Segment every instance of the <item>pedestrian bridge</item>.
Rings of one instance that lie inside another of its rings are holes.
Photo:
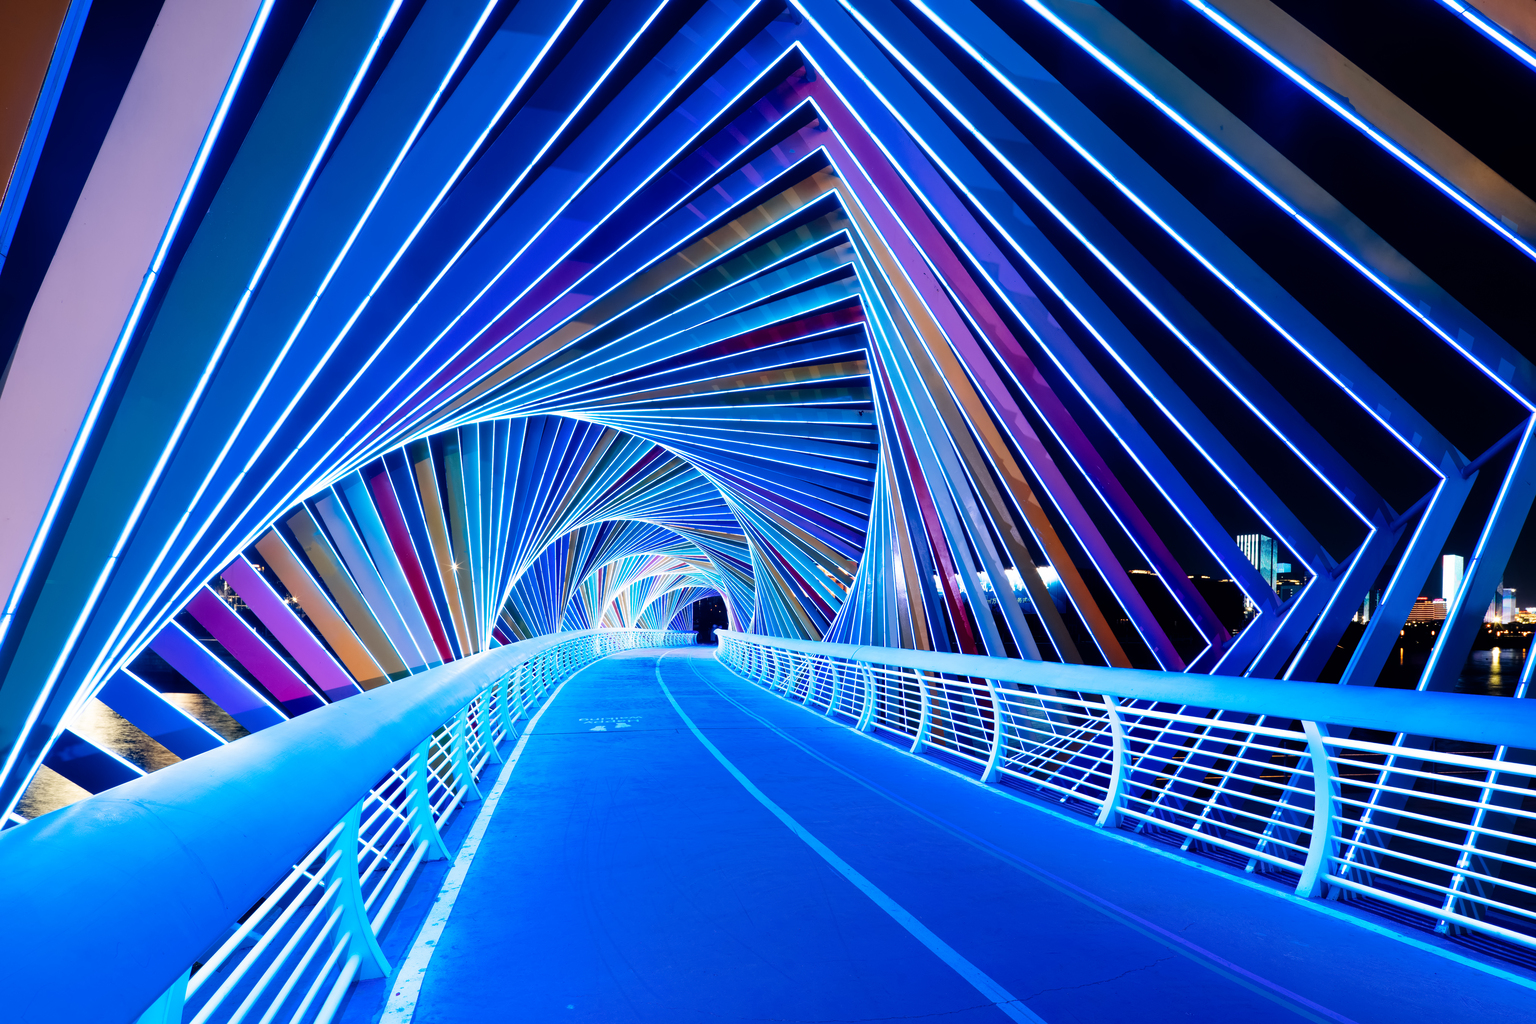
[[[459,1022],[972,1021],[1529,1021],[1536,983],[1520,966],[1367,912],[1408,890],[1390,885],[1412,855],[1386,838],[1424,815],[1413,802],[1374,801],[1378,829],[1360,827],[1359,775],[1370,717],[1410,730],[1449,714],[1475,742],[1491,731],[1529,737],[1525,703],[1481,719],[1479,698],[1250,682],[1228,710],[1201,710],[1152,691],[1217,686],[1165,675],[723,635],[719,653],[686,635],[606,630],[527,641],[321,710],[77,804],[0,835],[0,873],[12,882],[4,953],[14,1020]],[[1387,789],[1473,758],[1430,751],[1375,777]],[[1501,889],[1468,886],[1442,918],[1487,925]],[[1194,765],[1217,748],[1184,802],[1165,799]],[[60,958],[91,965],[92,984],[63,983]],[[955,672],[1034,673],[1037,686]],[[1246,763],[1273,769],[1247,775],[1248,803],[1234,799]],[[1270,826],[1244,825],[1269,800]],[[1327,766],[1318,785],[1308,755],[1320,752]],[[1319,825],[1310,801],[1321,792],[1327,812]],[[1467,805],[1499,806],[1486,788]],[[1506,762],[1490,789],[1513,782]],[[1089,679],[1119,693],[1087,693]]]
[[[1536,709],[1531,531],[1536,495],[1536,169],[1519,129],[1536,105],[1531,3],[1259,0],[30,0],[0,13],[0,848],[0,1024],[1026,1021],[1530,1021],[1536,1018]],[[712,652],[679,630],[729,624]]]

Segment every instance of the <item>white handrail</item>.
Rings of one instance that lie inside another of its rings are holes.
[[[1122,699],[1151,700],[1316,721],[1401,733],[1445,736],[1481,743],[1536,749],[1536,703],[1476,695],[1175,673],[1148,670],[1112,668],[881,647],[823,643],[716,630],[722,644],[747,641],[758,647],[840,659],[855,663],[897,666],[924,672],[1007,682],[1033,687],[1111,695]]]
[[[1118,669],[773,638],[721,630],[718,658],[746,678],[860,731],[884,733],[918,757],[933,753],[970,767],[982,782],[999,782],[1087,812],[1098,825],[1159,834],[1190,852],[1206,851],[1279,879],[1305,897],[1363,895],[1420,913],[1444,932],[1475,932],[1524,947],[1536,947],[1536,887],[1522,881],[1536,865],[1524,838],[1536,830],[1536,812],[1525,808],[1536,779],[1536,701]],[[791,681],[823,671],[863,679],[863,687],[796,688]]]
[[[693,644],[694,634],[607,629],[557,634],[495,649],[329,705],[0,833],[0,983],[8,993],[4,1019],[15,1024],[117,1021],[178,1024],[186,1013],[198,1024],[328,1022],[355,978],[379,977],[390,969],[378,942],[419,864],[448,854],[440,831],[462,801],[479,799],[474,781],[516,720],[538,708],[566,675],[604,655],[623,649]],[[91,983],[63,988],[28,984],[65,960],[91,965]]]

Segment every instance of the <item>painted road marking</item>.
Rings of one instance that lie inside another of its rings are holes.
[[[989,976],[961,955],[813,835],[757,787],[705,736],[677,702],[661,677],[660,667],[663,656],[657,658],[654,672],[658,684],[676,712],[698,740],[733,777],[760,803],[829,864],[1008,1017],[1023,1024],[1046,1024],[1046,1022]]]

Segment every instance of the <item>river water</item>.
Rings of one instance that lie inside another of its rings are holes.
[[[1525,662],[1526,651],[1518,648],[1502,649],[1496,648],[1490,651],[1473,651],[1459,677],[1455,692],[1513,697]]]
[[[81,711],[72,728],[77,734],[119,755],[146,771],[155,771],[181,759],[99,701],[92,699]],[[32,818],[77,801],[91,794],[45,766],[40,769],[16,809],[23,817]],[[202,693],[163,693],[164,698],[226,739],[232,741],[248,734],[247,730]]]

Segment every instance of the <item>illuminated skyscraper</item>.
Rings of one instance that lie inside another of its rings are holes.
[[[1276,543],[1274,539],[1266,535],[1253,534],[1237,535],[1236,540],[1241,551],[1257,569],[1271,591],[1275,589],[1276,573]],[[1256,606],[1250,598],[1245,598],[1245,611],[1254,611]]]
[[[1502,583],[1495,593],[1484,618],[1484,622],[1490,624],[1508,624],[1515,621],[1515,616],[1518,610],[1515,603],[1515,589],[1503,587]]]
[[[1447,554],[1442,557],[1442,595],[1446,601],[1453,601],[1463,579],[1464,569],[1464,557],[1459,555]]]

